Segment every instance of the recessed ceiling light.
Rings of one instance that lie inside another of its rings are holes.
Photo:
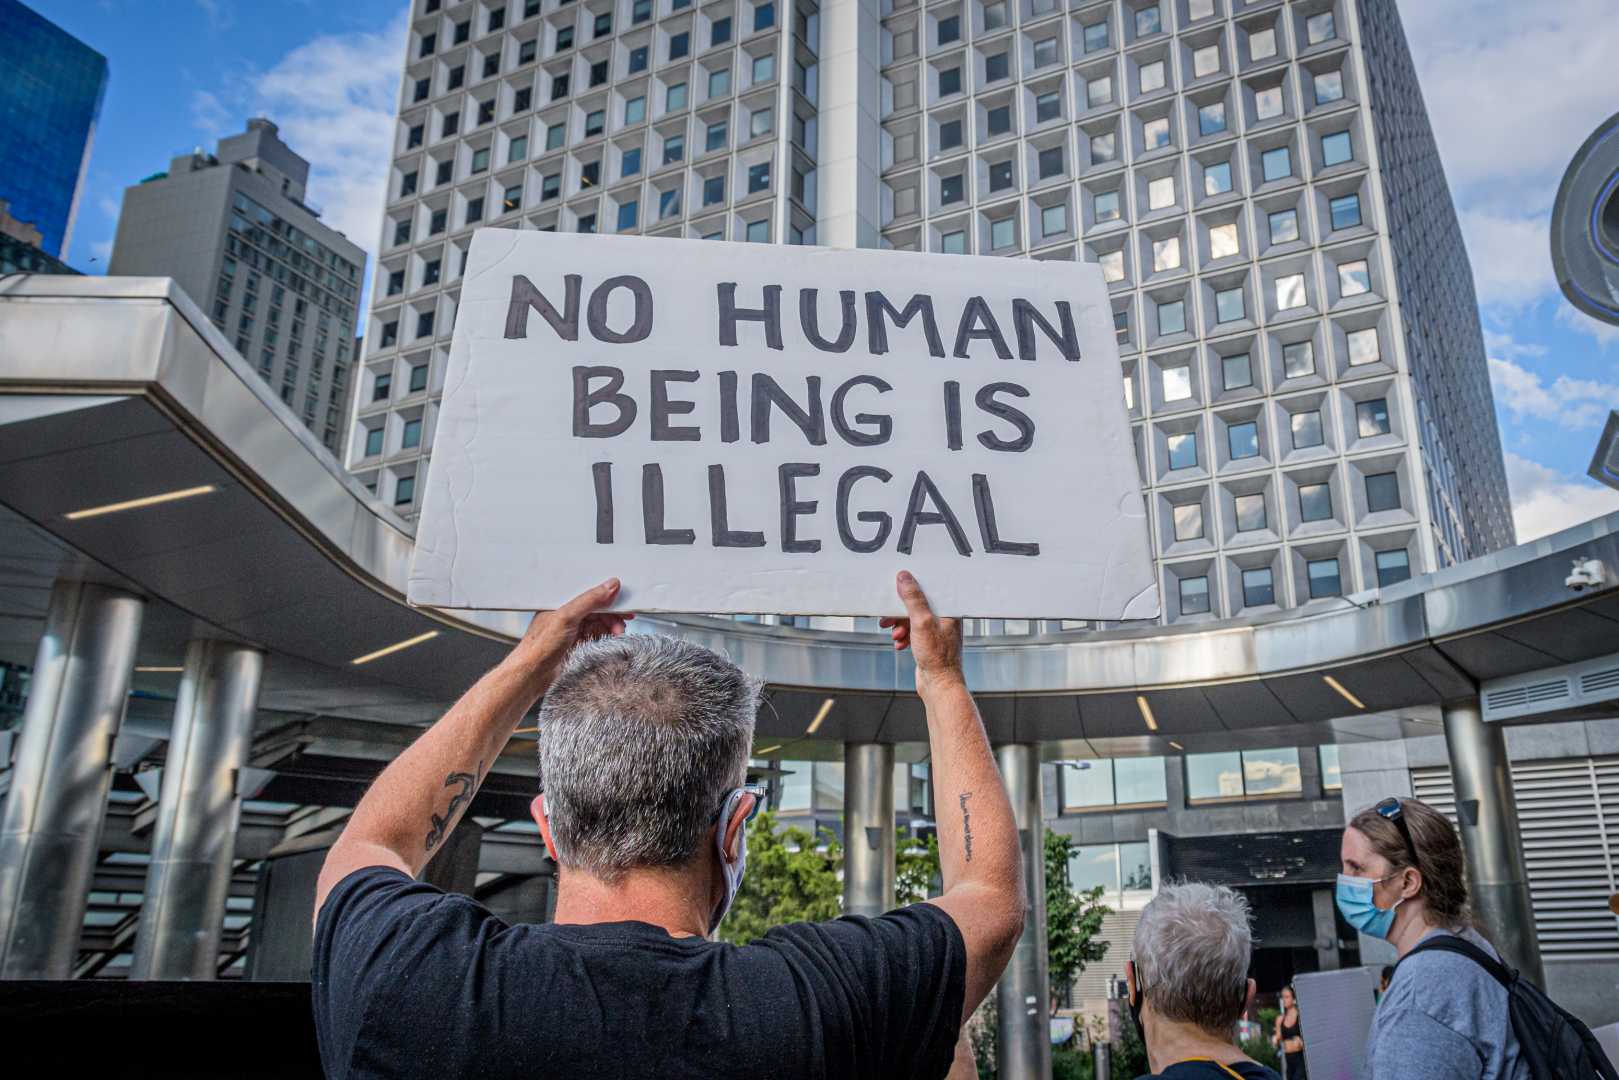
[[[1142,695],[1138,695],[1135,701],[1148,729],[1155,732],[1158,730],[1158,725],[1147,699]]]
[[[772,752],[782,749],[781,743],[767,747],[761,748],[755,751],[755,756],[763,757]]]
[[[835,704],[835,698],[825,698],[806,731],[806,734],[814,734],[821,725]]]
[[[139,673],[179,673],[184,671],[183,666],[137,666],[133,669]]]
[[[1184,751],[1184,746],[1178,742],[1171,740],[1169,742],[1169,746],[1178,751]]]
[[[425,642],[439,635],[439,630],[432,630],[356,658],[351,661],[351,665],[361,665],[391,654]]]
[[[1331,675],[1324,675],[1322,680],[1331,688],[1358,709],[1364,710],[1366,706]]]
[[[130,500],[87,508],[67,513],[65,518],[75,521],[133,509],[137,509],[189,498],[216,491],[216,485],[209,484],[144,497]]]

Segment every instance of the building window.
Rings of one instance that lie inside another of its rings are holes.
[[[1386,399],[1380,398],[1357,403],[1356,409],[1358,430],[1360,438],[1370,438],[1391,433],[1389,414]]]
[[[1330,216],[1332,229],[1336,231],[1357,227],[1362,224],[1360,201],[1358,194],[1351,194],[1331,199],[1329,203]]]
[[[1033,49],[1033,62],[1036,70],[1057,63],[1057,41],[1054,37],[1034,42]]]
[[[1178,584],[1180,615],[1185,616],[1208,613],[1211,609],[1208,580],[1207,576],[1180,578]]]
[[[1114,132],[1109,132],[1091,136],[1089,144],[1093,164],[1102,164],[1115,160],[1116,154],[1116,138]]]
[[[1242,573],[1242,584],[1245,609],[1273,605],[1275,601],[1274,585],[1272,570],[1267,567],[1245,570]]]
[[[770,224],[767,218],[748,222],[745,231],[746,242],[757,243],[770,243]]]
[[[948,205],[960,201],[964,198],[964,175],[959,174],[951,176],[942,177],[940,181],[940,200],[942,205]]]
[[[988,134],[992,137],[1001,135],[1010,131],[1012,126],[1010,107],[1005,105],[988,109],[987,116]]]
[[[1264,496],[1260,493],[1235,496],[1234,500],[1237,532],[1246,532],[1264,530],[1267,526],[1267,515]]]
[[[1194,78],[1201,78],[1217,73],[1220,69],[1220,56],[1218,46],[1213,44],[1193,50],[1193,68]]]
[[[726,147],[728,139],[728,126],[727,121],[721,120],[708,125],[705,137],[705,152],[714,151]]]
[[[441,128],[441,137],[447,138],[456,134],[459,129],[459,122],[460,116],[459,112],[454,112],[446,114],[442,117]]]
[[[1108,283],[1113,283],[1125,280],[1125,271],[1124,254],[1122,249],[1101,254],[1097,261],[1102,270],[1104,281]]]
[[[1210,197],[1232,191],[1232,174],[1229,162],[1219,162],[1207,165],[1204,172],[1205,182],[1205,194]]]
[[[985,58],[986,83],[996,81],[1007,78],[1009,73],[1009,53],[1003,52]]]
[[[1015,242],[1015,219],[1009,217],[991,222],[991,250],[998,250],[1012,246]]]
[[[1088,53],[1108,48],[1110,39],[1108,22],[1104,21],[1083,26],[1083,35],[1084,51]],[[1004,21],[1004,6],[1001,14]]]
[[[420,445],[422,420],[417,418],[406,421],[403,427],[401,445],[402,449],[410,449]]]
[[[492,53],[484,57],[484,62],[482,68],[481,77],[488,78],[493,76],[498,73],[500,64],[500,53]]]
[[[1332,39],[1335,35],[1335,21],[1333,12],[1329,10],[1309,17],[1306,21],[1306,35],[1307,43],[1312,46]]]
[[[401,182],[400,193],[400,198],[414,194],[417,190],[419,178],[419,172],[414,170],[403,175]]]
[[[418,57],[426,57],[432,55],[436,48],[436,34],[429,33],[424,35],[421,40]]]
[[[1331,167],[1353,161],[1353,148],[1351,136],[1347,130],[1323,136],[1321,140],[1322,155],[1324,167]]]
[[[1342,595],[1342,591],[1339,561],[1335,558],[1308,561],[1306,565],[1306,573],[1310,600]]]
[[[593,37],[598,38],[608,35],[612,30],[612,13],[608,11],[595,15],[593,22]]]
[[[729,17],[714,20],[712,24],[710,42],[711,46],[726,43],[731,39],[732,21]]]
[[[952,15],[939,20],[937,28],[938,43],[942,45],[951,43],[960,39],[960,16]]]
[[[670,61],[682,58],[688,55],[690,46],[690,36],[688,31],[671,35],[669,42],[669,57]]]
[[[1067,232],[1067,209],[1065,204],[1057,204],[1042,208],[1041,213],[1042,235],[1047,238]]]
[[[724,176],[719,176],[705,178],[703,185],[703,206],[712,205],[724,201]]]
[[[1061,105],[1059,92],[1054,91],[1037,95],[1036,104],[1036,122],[1041,123],[1061,118]]]
[[[1298,490],[1301,518],[1302,522],[1311,522],[1329,520],[1333,517],[1330,488],[1328,484],[1300,485]]]
[[[1176,196],[1173,176],[1165,176],[1150,180],[1148,184],[1148,210],[1153,211],[1169,208],[1175,204]]]
[[[1254,96],[1256,119],[1262,121],[1278,117],[1284,114],[1284,107],[1282,90],[1280,85],[1257,90]]]
[[[663,164],[669,164],[683,160],[684,148],[684,135],[676,134],[668,137],[664,140]]]
[[[770,165],[767,161],[749,166],[747,177],[747,190],[750,195],[768,189],[770,185]]]
[[[992,193],[1012,187],[1014,178],[1012,162],[1009,160],[990,164],[989,169],[989,188]]]
[[[434,311],[419,312],[415,336],[419,338],[431,336],[434,328]]]
[[[1094,109],[1111,103],[1113,99],[1112,82],[1109,76],[1103,75],[1091,79],[1086,82],[1086,96],[1087,106]]]
[[[638,218],[638,200],[627,200],[619,205],[617,215],[617,230],[621,232],[633,229],[637,226]]]
[[[1241,460],[1260,456],[1256,421],[1248,421],[1228,425],[1227,431],[1228,439],[1228,450],[1232,460]]]
[[[546,150],[549,151],[561,148],[564,144],[566,136],[566,129],[563,124],[559,123],[548,127],[546,131]]]
[[[384,324],[382,328],[380,347],[387,348],[396,344],[398,336],[398,320],[393,320]]]
[[[577,231],[582,234],[594,234],[596,231],[596,225],[597,219],[595,213],[580,215],[578,220]]]
[[[1185,332],[1186,328],[1184,301],[1177,300],[1172,302],[1158,303],[1157,308],[1157,314],[1160,336],[1166,336]]]
[[[1340,294],[1345,298],[1370,293],[1369,267],[1366,259],[1338,264]]]
[[[557,197],[560,193],[561,174],[550,174],[542,177],[541,202]]]
[[[1399,509],[1401,505],[1397,473],[1391,472],[1365,475],[1365,487],[1368,511],[1372,513]]]
[[[586,115],[584,133],[586,138],[602,134],[605,126],[605,110],[593,110]]]
[[[1221,357],[1221,363],[1224,390],[1230,391],[1253,386],[1251,359],[1249,354],[1244,353]]]
[[[394,505],[399,506],[407,505],[413,502],[415,481],[415,476],[405,476],[398,479],[396,483]]]
[[[1277,55],[1277,42],[1274,28],[1266,28],[1251,33],[1249,39],[1249,46],[1250,58],[1256,62],[1271,58]]]
[[[1303,274],[1292,274],[1276,278],[1276,305],[1279,310],[1287,310],[1305,306],[1307,302],[1307,291]]]
[[[429,231],[429,235],[436,235],[443,232],[447,225],[447,209],[439,209],[433,211],[430,218]]]
[[[1303,341],[1284,345],[1283,350],[1284,369],[1285,377],[1290,379],[1311,376],[1315,374],[1313,351],[1313,341]]]
[[[1200,134],[1204,136],[1211,136],[1225,131],[1227,127],[1225,102],[1221,101],[1208,104],[1200,107],[1198,113]]]
[[[1230,802],[1303,794],[1297,747],[1254,751],[1232,751],[1209,754],[1191,754],[1186,757],[1187,796],[1190,803]]]
[[[1140,93],[1145,94],[1165,88],[1165,74],[1164,63],[1161,59],[1140,66],[1138,70]]]
[[[632,125],[640,123],[645,119],[646,105],[646,100],[644,96],[636,96],[625,101],[625,125]]]
[[[526,159],[528,142],[528,136],[522,135],[511,139],[508,148],[508,163],[514,163]]]
[[[1165,440],[1168,453],[1169,471],[1198,467],[1198,459],[1196,435],[1193,431],[1168,435]]]
[[[1375,556],[1375,566],[1379,587],[1391,586],[1409,579],[1411,575],[1409,555],[1404,549],[1377,552]]]
[[[1376,328],[1366,328],[1350,332],[1346,336],[1350,366],[1356,366],[1378,362],[1381,358]]]
[[[441,186],[447,184],[452,181],[454,164],[453,159],[447,159],[436,163],[435,172],[435,186]]]
[[[686,83],[678,83],[668,86],[666,94],[666,111],[674,112],[686,107],[688,89]]]
[[[632,24],[638,24],[651,18],[653,9],[652,0],[634,0],[632,7]]]
[[[538,48],[538,40],[533,38],[520,42],[517,60],[519,65],[525,65],[532,62],[537,58]]]
[[[620,166],[620,178],[627,178],[640,174],[641,169],[642,152],[640,147],[633,147],[623,151]]]
[[[552,90],[551,99],[556,100],[568,96],[570,89],[570,75],[565,73],[554,76],[552,80]]]
[[[1061,145],[1040,150],[1037,158],[1039,179],[1043,180],[1062,175],[1065,170],[1064,150]]]
[[[1292,413],[1290,420],[1293,448],[1299,450],[1322,446],[1324,441],[1321,413],[1317,410]]]
[[[962,123],[958,118],[939,123],[939,144],[941,150],[950,150],[962,145]]]
[[[413,103],[418,103],[426,99],[430,94],[430,79],[426,78],[416,79],[413,90]]]
[[[1132,808],[1163,805],[1168,800],[1164,757],[1140,757],[1138,758],[1096,759],[1080,763],[1078,767],[1068,764],[1061,769],[1064,811],[1083,810],[1101,807]]]
[[[384,372],[377,375],[374,381],[372,401],[374,402],[387,400],[390,396],[391,390],[391,373]]]
[[[1179,237],[1174,235],[1152,242],[1153,258],[1153,267],[1155,272],[1162,272],[1179,268],[1182,264]]]
[[[580,186],[582,190],[594,187],[600,183],[601,171],[601,160],[585,162],[581,167]]]
[[[649,48],[643,45],[632,48],[629,52],[627,73],[633,75],[646,70],[649,62]]]
[[[1165,403],[1191,399],[1192,393],[1190,366],[1182,364],[1161,368],[1161,377]]]
[[[490,147],[483,147],[473,151],[471,161],[470,174],[475,175],[488,169],[490,158]]]
[[[1095,194],[1093,202],[1093,213],[1098,224],[1118,220],[1121,218],[1120,195],[1116,190]]]
[[[429,369],[427,364],[419,364],[411,367],[409,374],[408,393],[415,393],[426,389]]]
[[[390,271],[387,281],[386,290],[386,295],[396,295],[403,291],[405,275],[404,269]]]
[[[1160,117],[1144,122],[1143,127],[1144,150],[1149,152],[1170,145],[1169,120],[1165,117]]]
[[[955,254],[966,254],[966,236],[964,231],[958,230],[942,234],[941,239],[941,252]]]
[[[1204,538],[1204,517],[1201,503],[1175,505],[1172,509],[1172,516],[1174,535],[1176,542],[1195,540]]]
[[[1161,32],[1162,28],[1160,11],[1157,5],[1137,9],[1135,15],[1136,37],[1144,37]]]
[[[1325,792],[1342,792],[1342,780],[1338,745],[1328,744],[1318,748],[1321,768],[1322,785]]]
[[[1216,261],[1240,255],[1240,244],[1238,227],[1234,222],[1223,225],[1209,227],[1209,249],[1211,259]]]
[[[407,149],[414,149],[422,146],[424,135],[424,126],[420,124],[412,126],[408,129],[407,138]]]
[[[720,69],[708,72],[708,96],[712,98],[724,96],[730,93],[730,68]]]
[[[1244,291],[1238,287],[1231,289],[1217,291],[1215,295],[1216,302],[1217,322],[1221,324],[1243,320],[1246,316]]]
[[[1332,71],[1318,74],[1314,76],[1314,96],[1317,105],[1324,105],[1341,100],[1344,96],[1343,78],[1341,71]]]
[[[562,52],[572,48],[575,38],[575,28],[571,25],[557,29],[555,51]]]
[[[384,433],[384,429],[380,427],[367,429],[364,455],[369,458],[378,455],[382,452]]]
[[[1292,176],[1290,147],[1283,146],[1264,151],[1261,157],[1263,180],[1268,183],[1283,180]]]
[[[660,192],[659,201],[659,219],[667,218],[678,214],[680,210],[679,188]]]

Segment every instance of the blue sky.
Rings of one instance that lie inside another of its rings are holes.
[[[1405,26],[1468,243],[1478,291],[1520,540],[1619,508],[1619,496],[1582,477],[1608,409],[1619,408],[1619,329],[1601,326],[1561,301],[1547,249],[1547,222],[1561,172],[1586,135],[1619,105],[1613,57],[1619,57],[1619,26],[1608,0],[1569,0],[1543,5],[1513,0],[1403,0]],[[266,114],[280,125],[284,139],[314,165],[309,195],[333,225],[369,251],[377,239],[402,46],[407,0],[24,0],[109,57],[111,78],[68,261],[96,273],[108,258],[123,188],[165,167],[171,157],[241,129],[248,116]]]

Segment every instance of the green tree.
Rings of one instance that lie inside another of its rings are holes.
[[[1045,876],[1048,964],[1051,998],[1054,1003],[1063,989],[1088,965],[1103,959],[1109,946],[1107,941],[1098,939],[1104,919],[1112,910],[1100,901],[1102,886],[1077,894],[1068,883],[1068,864],[1075,845],[1071,837],[1053,830],[1045,833]]]
[[[937,835],[920,837],[901,827],[897,830],[896,847],[896,906],[904,906],[925,900],[939,892],[936,883],[940,880],[940,856]]]
[[[747,871],[732,907],[720,930],[720,939],[735,944],[746,944],[775,926],[797,921],[821,921],[836,918],[841,912],[842,888],[840,873],[843,857],[842,848],[831,832],[823,828],[815,835],[795,825],[778,830],[775,813],[763,810],[748,825]]]

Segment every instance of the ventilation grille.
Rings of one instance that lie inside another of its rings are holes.
[[[1514,764],[1512,776],[1537,932],[1542,953],[1549,959],[1568,960],[1619,958],[1619,922],[1607,907],[1608,896],[1619,889],[1609,837],[1619,841],[1619,757]],[[1456,821],[1453,781],[1448,767],[1412,769],[1413,794]]]
[[[1610,655],[1575,664],[1485,683],[1481,689],[1484,719],[1494,721],[1516,719],[1619,700],[1619,655]]]

